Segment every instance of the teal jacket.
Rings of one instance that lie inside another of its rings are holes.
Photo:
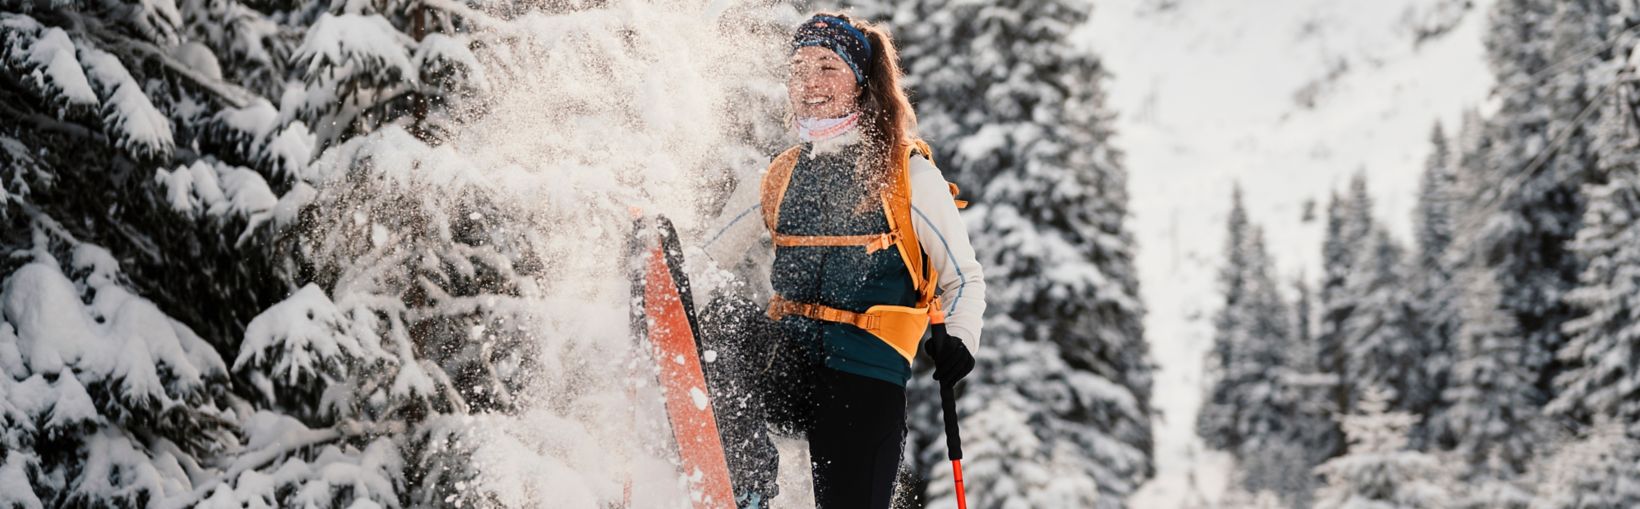
[[[862,312],[878,304],[915,306],[918,293],[898,250],[888,249],[869,253],[860,246],[796,246],[775,248],[771,277],[771,290],[789,300],[820,304],[852,312]],[[875,201],[861,208],[860,199],[872,196],[854,168],[860,146],[852,144],[839,151],[811,156],[809,143],[805,145],[792,174],[781,205],[777,230],[785,235],[828,236],[882,234],[890,231],[882,207]],[[787,316],[781,320],[781,327],[790,340],[820,341],[826,367],[904,386],[912,373],[908,361],[885,342],[852,324],[819,321],[800,316]]]

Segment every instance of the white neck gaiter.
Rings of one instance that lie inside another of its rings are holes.
[[[858,109],[843,117],[827,119],[803,118],[797,119],[799,138],[806,142],[812,142],[829,140],[837,137],[851,130],[856,126],[859,116]]]

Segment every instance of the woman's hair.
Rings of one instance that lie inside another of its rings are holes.
[[[865,34],[872,48],[872,58],[865,65],[867,77],[857,103],[861,112],[861,133],[865,142],[859,169],[865,173],[866,181],[875,186],[887,185],[890,171],[896,163],[894,159],[901,149],[911,143],[915,137],[916,117],[901,81],[903,74],[899,64],[899,58],[890,35],[885,27],[866,21],[857,21],[842,13],[821,12],[814,15],[833,16],[847,21]]]

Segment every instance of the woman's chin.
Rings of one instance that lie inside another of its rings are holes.
[[[796,109],[796,116],[800,118],[813,118],[820,119],[839,118],[847,115],[848,111],[838,111],[834,108],[820,108],[804,107]]]

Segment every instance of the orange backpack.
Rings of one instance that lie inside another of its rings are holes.
[[[910,171],[910,157],[919,153],[933,162],[932,151],[923,140],[914,140],[899,149],[891,181],[881,196],[889,231],[882,234],[839,236],[804,236],[783,234],[777,231],[781,204],[802,149],[801,144],[788,149],[773,160],[762,180],[761,205],[765,224],[776,246],[862,246],[870,253],[890,248],[896,248],[909,272],[918,296],[915,306],[874,305],[861,314],[814,303],[804,303],[787,300],[777,294],[770,298],[768,316],[777,321],[788,315],[797,315],[819,320],[852,324],[883,340],[910,362],[915,355],[921,338],[930,323],[943,323],[943,316],[936,295],[938,276],[928,265],[912,222]],[[955,184],[947,182],[954,200],[959,190]],[[955,200],[959,209],[968,205],[964,200]]]

